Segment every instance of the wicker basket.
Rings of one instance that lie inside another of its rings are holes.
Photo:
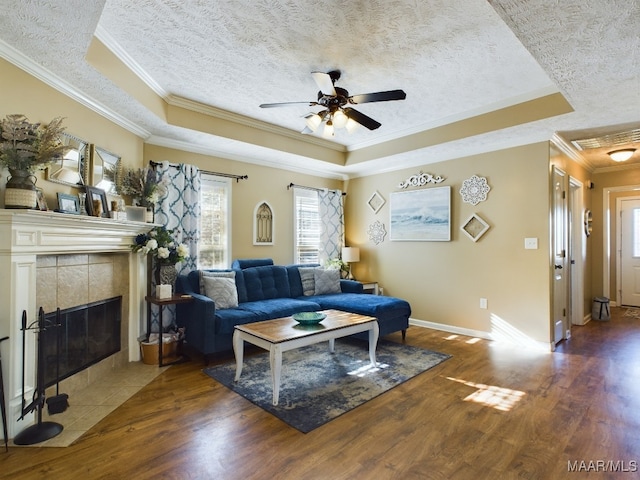
[[[158,365],[158,342],[140,342],[141,354],[143,363],[149,365]],[[165,360],[170,361],[170,359],[175,359],[177,355],[177,350],[178,340],[173,340],[169,342],[163,342],[162,344],[163,364]]]

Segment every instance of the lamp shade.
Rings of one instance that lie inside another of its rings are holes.
[[[358,247],[342,247],[342,261],[348,263],[359,262],[360,258],[360,252]]]

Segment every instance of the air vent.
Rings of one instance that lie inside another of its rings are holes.
[[[628,131],[615,133],[592,138],[570,141],[577,149],[581,150],[616,147],[616,146],[625,145],[632,143],[640,143],[640,128]]]

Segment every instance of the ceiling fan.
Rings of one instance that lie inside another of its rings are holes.
[[[312,72],[312,76],[320,90],[317,95],[317,101],[301,102],[290,102],[261,104],[260,108],[268,108],[288,106],[298,104],[305,104],[324,107],[322,111],[316,113],[312,112],[305,116],[307,126],[301,131],[305,134],[315,132],[320,125],[324,124],[323,136],[330,136],[334,135],[334,128],[345,128],[350,132],[359,124],[371,130],[379,128],[382,124],[347,105],[396,100],[404,100],[407,96],[403,90],[391,90],[350,96],[348,90],[334,86],[342,73],[338,70],[325,73],[321,72]]]

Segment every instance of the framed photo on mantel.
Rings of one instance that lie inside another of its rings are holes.
[[[109,208],[105,191],[91,186],[86,186],[86,201],[85,205],[88,215],[98,217],[109,217]]]
[[[54,210],[57,212],[71,214],[80,214],[79,197],[76,195],[67,194],[58,192],[57,195],[58,205],[58,209]]]

